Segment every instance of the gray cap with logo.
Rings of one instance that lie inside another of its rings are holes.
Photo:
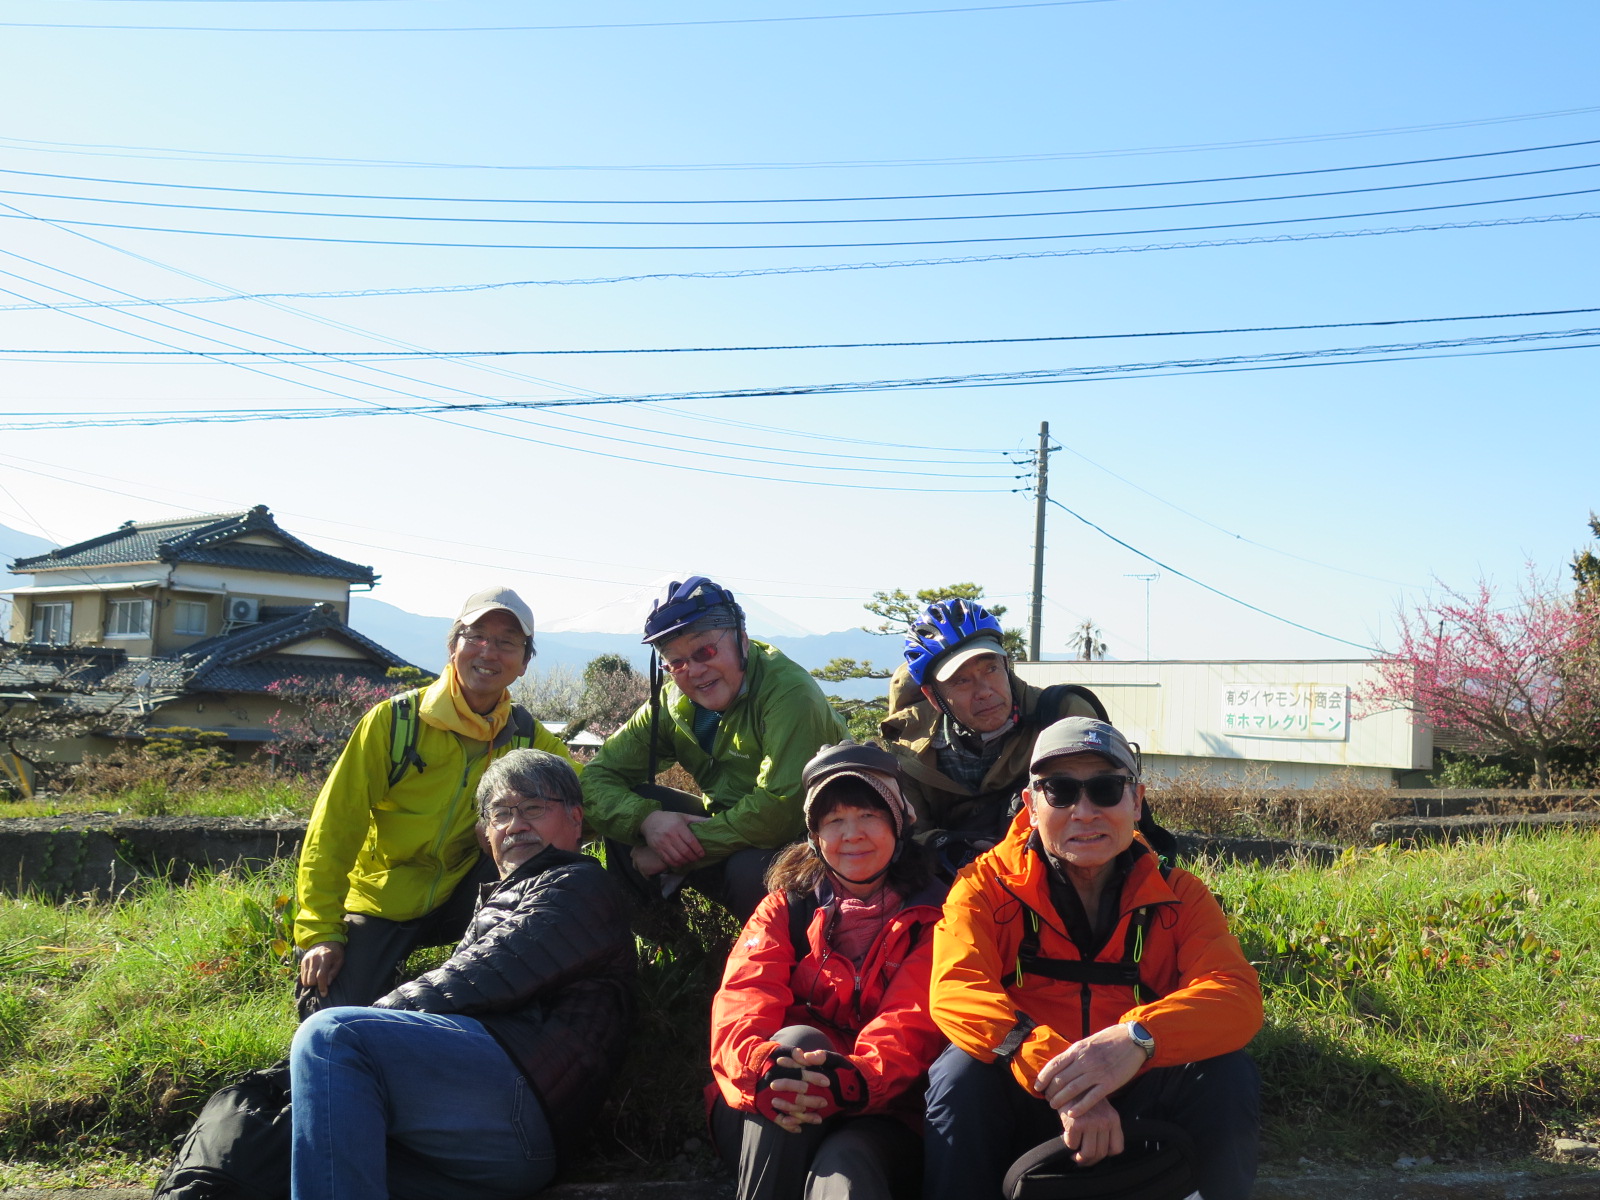
[[[1138,755],[1124,736],[1109,723],[1088,717],[1073,716],[1057,721],[1043,730],[1036,739],[1029,767],[1036,771],[1045,760],[1081,753],[1097,754],[1128,771],[1137,779],[1140,773]]]

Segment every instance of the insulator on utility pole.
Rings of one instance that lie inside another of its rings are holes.
[[[1036,463],[1037,472],[1035,487],[1036,497],[1035,532],[1030,632],[1028,649],[1030,661],[1040,661],[1043,593],[1043,571],[1048,480],[1049,429],[1048,422],[1041,422]]]

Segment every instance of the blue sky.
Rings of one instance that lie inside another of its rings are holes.
[[[1596,307],[1599,191],[1600,116],[1592,63],[1600,16],[1595,6],[1181,4],[1130,0],[832,20],[480,32],[272,32],[28,27],[39,24],[407,29],[717,20],[899,11],[893,3],[559,3],[19,1],[0,8],[0,234],[0,346],[12,351],[592,349],[1061,337],[1519,313]],[[1385,327],[986,345],[382,362],[140,361],[126,355],[0,355],[0,524],[66,541],[129,519],[269,504],[296,533],[380,570],[379,598],[416,612],[443,613],[486,579],[508,579],[564,625],[665,573],[711,573],[816,632],[856,623],[871,590],[974,579],[1025,615],[1034,515],[1016,465],[1051,422],[1051,496],[1131,546],[1230,595],[1339,640],[1296,629],[1206,592],[1051,508],[1044,648],[1058,652],[1083,616],[1102,626],[1115,657],[1143,657],[1146,572],[1156,657],[1343,657],[1380,642],[1432,582],[1516,581],[1528,561],[1557,579],[1600,501],[1595,484],[1596,350],[1580,348],[1269,370],[1148,373],[1140,377],[459,414],[30,430],[31,416],[405,405],[732,390],[1104,366],[1600,328],[1600,312]],[[793,273],[106,309],[65,303],[372,290],[888,263],[1068,250],[1096,253]],[[602,225],[376,220],[374,214],[555,221],[837,222],[833,224]],[[361,214],[353,218],[142,207],[106,199]],[[1531,217],[1574,219],[1345,237],[1333,233]],[[545,249],[371,245],[277,237],[478,243]],[[254,238],[68,225],[67,220],[262,235]],[[1498,348],[1598,342],[1581,336]]]

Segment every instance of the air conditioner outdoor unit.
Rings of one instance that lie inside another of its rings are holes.
[[[231,597],[227,600],[226,609],[226,618],[229,622],[243,624],[258,622],[259,601],[254,598]]]

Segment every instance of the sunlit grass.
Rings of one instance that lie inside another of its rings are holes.
[[[1274,1154],[1390,1161],[1396,1153],[1465,1157],[1535,1153],[1553,1134],[1593,1134],[1600,1107],[1600,909],[1590,877],[1600,856],[1600,834],[1565,831],[1414,850],[1354,849],[1335,865],[1278,867],[1201,863],[1194,868],[1220,894],[1264,985],[1268,1025],[1251,1048],[1262,1068],[1266,1142]],[[0,899],[0,1159],[0,1186],[149,1183],[208,1094],[231,1074],[280,1059],[293,1033],[290,970],[282,955],[281,908],[292,878],[290,863],[257,874],[224,873],[180,887],[153,884],[113,905]],[[624,1169],[663,1176],[704,1167],[704,1148],[675,1164],[689,1139],[705,1139],[700,1089],[707,1080],[707,1012],[733,926],[724,915],[691,895],[682,911],[662,910],[640,939],[640,1000],[633,1054],[596,1129],[584,1175]],[[425,969],[449,951],[416,955],[412,969]]]

